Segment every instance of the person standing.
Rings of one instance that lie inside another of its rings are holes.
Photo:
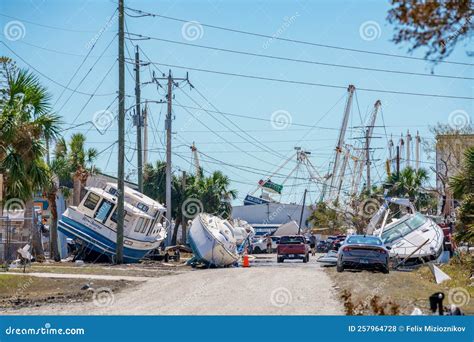
[[[315,256],[316,252],[316,240],[317,240],[315,235],[313,234],[311,234],[310,239],[309,237],[310,243],[311,252],[312,256]]]
[[[272,243],[272,239],[270,235],[268,235],[266,239],[267,251],[268,255],[269,254],[273,252]]]

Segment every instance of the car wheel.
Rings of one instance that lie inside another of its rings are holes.
[[[337,272],[342,272],[344,271],[344,267],[338,263],[337,262],[336,268]]]
[[[283,258],[279,257],[277,259],[277,263],[282,263],[283,262]]]
[[[389,269],[388,265],[382,269],[382,271],[384,274],[388,274],[389,273]]]
[[[257,254],[261,253],[261,251],[260,246],[259,248],[258,246],[254,248],[254,253]]]
[[[309,258],[310,257],[306,256],[303,258],[303,263],[307,263]]]

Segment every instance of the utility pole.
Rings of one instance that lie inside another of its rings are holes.
[[[343,182],[344,184],[345,171],[347,167],[348,162],[350,155],[350,146],[346,146],[346,151],[341,168],[339,172],[338,183],[339,181],[339,183],[337,187],[336,202],[339,200],[340,192],[342,188]]]
[[[143,165],[142,160],[143,156],[142,145],[142,128],[143,124],[140,101],[141,102],[140,76],[140,67],[139,48],[137,44],[135,54],[135,98],[136,96],[135,122],[137,129],[137,163],[138,173],[138,188],[139,192],[143,193]]]
[[[115,262],[118,264],[123,264],[124,221],[124,166],[125,146],[124,142],[125,130],[125,77],[124,44],[124,0],[118,0],[118,33],[119,31],[118,37],[119,79],[118,102],[119,100],[118,109],[118,191],[116,241],[116,258]]]
[[[419,170],[420,158],[420,144],[421,140],[419,134],[418,130],[415,139],[415,167],[417,172]]]
[[[408,129],[407,131],[406,140],[406,166],[409,167],[410,167],[411,155],[411,142],[412,138],[410,133]]]
[[[146,100],[144,109],[142,111],[143,123],[144,137],[143,142],[144,140],[143,153],[143,165],[146,165],[148,162],[148,114],[147,110],[148,108],[148,104]]]
[[[175,81],[185,81],[189,82],[188,75],[187,73],[186,78],[174,78],[172,74],[170,69],[169,72],[168,77],[154,78],[154,81],[163,80],[167,80],[167,115],[165,120],[166,138],[166,197],[166,218],[168,222],[167,234],[167,243],[169,246],[171,239],[172,217],[171,181],[172,179],[172,112],[173,86],[175,85]]]
[[[187,223],[187,219],[183,213],[182,215],[181,223],[182,229],[181,240],[181,244],[186,245],[186,241],[187,233],[186,235]],[[185,193],[186,183],[187,178],[186,171],[182,171],[182,181],[181,179],[182,192]]]
[[[307,189],[305,189],[303,198],[303,202],[300,217],[298,231],[298,235],[300,234],[302,222],[304,210],[305,209],[305,205],[306,199]]]

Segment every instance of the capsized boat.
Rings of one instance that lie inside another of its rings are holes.
[[[94,254],[105,255],[113,262],[116,257],[116,250],[117,204],[118,192],[116,183],[106,183],[104,187],[88,187],[86,194],[78,206],[71,206],[63,214],[58,223],[58,230],[60,231],[80,245],[86,255],[90,253]],[[152,250],[157,248],[166,237],[166,230],[163,224],[165,207],[152,199],[128,187],[125,187],[124,199],[124,240],[123,259],[125,263],[134,263],[139,261]]]
[[[240,257],[237,247],[237,241],[234,228],[227,220],[205,213],[199,213],[193,220],[189,232],[188,238],[193,251],[195,260],[210,266],[223,267],[231,265],[237,262]]]
[[[385,197],[385,201],[378,211],[372,218],[367,229],[367,234],[371,234],[379,236],[386,245],[390,246],[390,255],[393,257],[415,259],[422,259],[427,261],[437,259],[443,250],[444,235],[442,229],[431,219],[417,212],[409,200],[405,198],[399,198]],[[386,224],[387,219],[390,211],[389,204],[391,203],[398,204],[399,206],[407,208],[408,212],[400,218]],[[378,229],[376,226],[383,214],[384,217],[381,225]]]

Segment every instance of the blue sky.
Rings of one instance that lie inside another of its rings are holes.
[[[202,155],[201,164],[206,171],[223,170],[232,180],[232,186],[240,192],[238,202],[256,187],[258,180],[273,171],[284,159],[268,152],[268,147],[282,155],[290,155],[295,145],[311,151],[311,159],[321,174],[325,174],[332,159],[343,112],[345,89],[330,88],[272,82],[190,71],[189,80],[219,111],[252,116],[261,120],[231,116],[227,117],[266,147],[262,150],[257,143],[240,132],[234,134],[235,127],[220,114],[213,113],[226,127],[203,111],[191,110],[207,127],[194,118],[181,107],[175,105],[173,122],[174,172],[192,171],[190,143],[194,141],[198,149],[215,160]],[[3,41],[27,62],[50,79],[39,76],[51,93],[55,110],[64,117],[65,128],[92,120],[96,112],[107,109],[116,114],[117,103],[114,99],[118,84],[116,20],[106,24],[116,9],[115,1],[44,1],[2,1],[0,7]],[[389,4],[383,1],[125,1],[128,7],[191,21],[323,44],[402,55],[407,55],[407,47],[392,44],[393,27],[385,21]],[[152,40],[126,42],[132,58],[136,43],[153,62],[235,73],[316,83],[411,92],[463,96],[473,96],[472,81],[383,73],[284,61],[219,52]],[[162,18],[126,16],[128,32],[183,42],[319,62],[427,73],[431,73],[432,65],[424,61],[379,56],[265,39],[198,26],[198,38],[192,41],[183,32],[183,23]],[[401,133],[419,131],[423,139],[431,139],[428,128],[438,122],[448,123],[449,115],[454,111],[465,111],[472,118],[473,101],[467,100],[399,95],[371,92],[357,91],[345,141],[354,144],[361,135],[354,127],[359,127],[377,99],[381,99],[385,128],[377,127],[374,135],[382,137],[373,139],[375,166],[372,174],[376,183],[385,177],[383,163],[387,155],[387,134],[398,138]],[[88,145],[102,151],[97,163],[103,172],[115,174],[117,169],[116,144],[107,149],[117,138],[117,125],[115,121],[105,132],[99,132],[94,126],[87,124],[65,131],[66,138],[73,132],[87,133]],[[151,162],[163,158],[164,120],[166,105],[150,104],[149,157]],[[135,130],[128,112],[126,126],[126,170],[132,180],[136,178]],[[211,108],[196,92],[183,85],[175,91],[176,105]],[[305,178],[302,171],[297,178],[287,180],[283,200],[300,203],[306,183],[298,178]],[[450,64],[440,64],[433,69],[435,74],[473,77],[473,67]],[[93,67],[77,91],[108,96],[92,96],[65,91],[51,80],[66,86],[101,31],[102,33],[90,55],[68,86],[74,90],[87,72]],[[126,74],[127,109],[134,104],[133,66],[129,65]],[[274,111],[283,111],[292,123],[283,129],[275,129],[270,122]],[[142,90],[142,99],[163,100],[163,90],[157,91],[156,85],[145,85]],[[448,60],[472,63],[472,59],[466,56],[467,45],[460,43]],[[13,22],[20,27],[20,38],[5,39],[6,29]],[[361,25],[368,22],[376,29],[375,40],[360,33]],[[141,74],[141,82],[150,82],[153,69],[159,75],[157,67],[143,66]],[[317,188],[310,185],[310,201],[318,199]],[[185,75],[186,69],[171,68],[177,78]],[[424,167],[433,166],[423,153]],[[295,165],[293,160],[281,173],[286,173]],[[424,51],[416,51],[412,56],[423,57]],[[28,67],[25,63],[15,58],[19,66]],[[376,125],[383,125],[380,115]],[[157,66],[164,72],[168,67]],[[318,128],[307,127],[317,123]],[[11,55],[6,49],[2,54]],[[350,183],[350,169],[347,178]]]

